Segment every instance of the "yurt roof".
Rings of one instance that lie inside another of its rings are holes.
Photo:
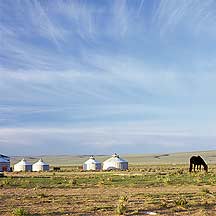
[[[45,165],[49,165],[49,164],[45,162],[41,159],[38,159],[40,160],[33,164],[35,165],[39,165],[44,166]]]
[[[11,159],[7,156],[2,154],[0,154],[0,158],[2,158],[8,161]]]
[[[92,165],[92,163],[96,164],[100,164],[101,162],[95,159],[94,156],[90,156],[90,157],[86,162],[85,160],[85,164],[91,163]]]
[[[8,163],[9,161],[7,159],[0,157],[0,163]]]
[[[127,162],[127,160],[120,158],[118,154],[116,154],[116,153],[112,155],[112,157],[104,161],[104,163],[107,162]]]
[[[0,157],[10,158],[8,156],[1,154],[0,153]]]
[[[16,164],[16,165],[20,164],[18,165],[30,165],[32,164],[28,162],[24,159],[21,160],[21,161]]]

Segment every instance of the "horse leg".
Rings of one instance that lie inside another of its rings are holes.
[[[193,165],[194,164],[190,163],[189,172],[192,172]]]

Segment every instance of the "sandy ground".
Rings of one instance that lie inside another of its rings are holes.
[[[120,196],[127,196],[128,200],[127,205],[128,209],[126,215],[146,215],[156,213],[159,215],[216,215],[216,203],[213,203],[214,197],[210,197],[204,200],[198,200],[198,196],[202,190],[202,186],[179,187],[175,186],[138,188],[116,187],[98,187],[94,188],[87,188],[83,189],[79,188],[73,188],[63,189],[57,188],[47,189],[49,188],[40,189],[4,188],[0,189],[0,197],[1,195],[0,204],[0,215],[10,216],[13,209],[20,207],[27,209],[31,212],[31,215],[105,215],[115,215],[115,210]],[[182,195],[190,197],[191,203],[197,201],[197,205],[185,208],[181,207],[172,208],[171,205],[177,198]],[[216,193],[216,186],[205,186],[212,194]],[[163,207],[156,202],[165,202],[165,206]],[[208,204],[204,205],[205,200],[210,200]]]

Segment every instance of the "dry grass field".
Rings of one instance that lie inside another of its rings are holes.
[[[8,216],[25,215],[45,216],[46,215],[78,215],[82,216],[93,215],[157,215],[192,215],[197,216],[210,215],[216,215],[216,166],[213,162],[209,164],[209,173],[202,172],[189,173],[187,161],[183,164],[178,164],[174,161],[148,164],[140,164],[135,160],[135,156],[131,157],[134,162],[129,163],[130,166],[128,171],[93,172],[85,172],[81,171],[80,166],[62,166],[63,164],[53,164],[56,165],[61,165],[61,172],[17,173],[5,173],[6,177],[0,179],[0,215]],[[152,160],[164,160],[156,158],[154,154]],[[170,156],[160,156],[166,158]],[[208,163],[210,158],[207,158]]]
[[[189,160],[189,158],[193,155],[202,155],[207,162],[207,164],[212,163],[216,164],[216,151],[204,151],[206,152],[200,151],[202,152],[187,152],[179,153],[157,154],[137,154],[121,155],[121,156],[129,161],[129,164],[136,165],[150,165],[154,164],[158,165],[163,164],[187,164]],[[45,161],[54,166],[76,166],[80,165],[89,158],[89,155],[44,155],[43,158]],[[96,159],[102,162],[111,156],[109,155],[98,155],[97,154]],[[33,163],[33,162],[37,161],[40,156],[34,156],[30,157],[24,157],[29,161]],[[17,162],[23,158],[22,156],[18,157],[11,157],[11,160],[12,164],[13,164]]]

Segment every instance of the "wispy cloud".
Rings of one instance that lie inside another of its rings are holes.
[[[192,143],[198,143],[202,147],[201,141],[206,141],[210,147],[214,140],[213,134],[215,117],[214,93],[216,77],[214,72],[216,64],[214,39],[215,31],[212,27],[216,23],[214,8],[216,3],[212,0],[202,1],[183,0],[179,1],[169,1],[165,0],[157,1],[128,1],[61,1],[7,1],[0,1],[0,117],[1,131],[0,146],[6,150],[9,145],[21,145],[34,146],[35,151],[40,149],[43,144],[47,142],[47,149],[52,145],[58,150],[58,143],[65,143],[65,150],[77,145],[85,146],[90,145],[103,150],[104,147],[113,149],[125,144],[128,150],[137,145],[136,150],[147,148],[148,143],[161,149],[165,146],[173,146],[173,151],[176,146],[184,145],[192,147]],[[81,152],[81,147],[76,149]]]
[[[43,4],[39,1],[23,1],[21,5],[18,1],[8,1],[8,3],[1,2],[2,16],[5,16],[5,21],[0,24],[4,26],[9,29],[16,34],[17,38],[21,38],[19,36],[30,37],[34,34],[41,36],[51,41],[59,48],[59,42],[62,42],[63,38],[64,31],[57,23],[53,22],[49,16],[49,9],[47,4]],[[12,10],[14,10],[14,16],[12,17],[6,15]],[[12,18],[14,17],[17,19]],[[7,24],[10,23],[10,25]]]
[[[205,34],[207,30],[207,32],[215,35],[215,31],[210,27],[216,21],[214,11],[211,9],[214,8],[215,2],[211,0],[205,1],[197,1],[191,0],[175,1],[163,0],[158,2],[158,6],[155,8],[155,12],[153,18],[153,24],[157,26],[160,30],[161,35],[165,35],[166,36],[171,33],[178,31],[178,33],[184,33],[185,31],[190,34]]]

